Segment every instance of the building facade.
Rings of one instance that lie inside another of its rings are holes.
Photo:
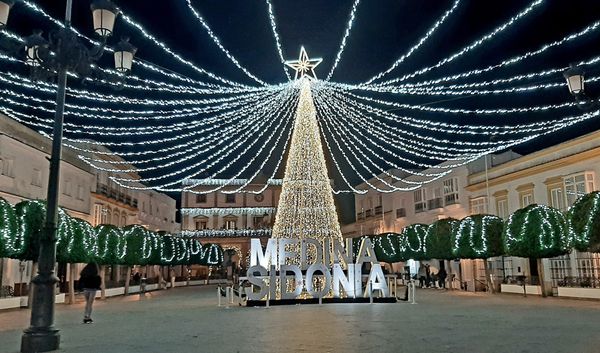
[[[599,190],[600,156],[600,130],[522,157],[512,151],[483,157],[463,167],[456,168],[450,174],[413,191],[385,193],[374,191],[355,196],[356,222],[343,227],[345,236],[356,236],[400,231],[405,226],[417,223],[430,224],[439,219],[450,217],[460,219],[469,215],[488,213],[506,219],[515,211],[534,203],[546,205],[565,211],[582,195]],[[600,277],[600,257],[596,254],[573,251],[569,255],[542,260],[547,288],[553,288],[555,292],[557,287],[579,285],[590,281],[596,283]],[[508,256],[488,259],[488,268],[495,284],[516,282],[517,276],[525,276],[527,283],[539,284],[537,263],[529,259]],[[462,288],[470,290],[483,290],[486,286],[485,268],[483,260],[461,260],[458,268],[458,262],[432,263],[434,270],[438,266],[450,266],[446,270],[460,279]],[[374,177],[368,182],[383,188]],[[358,188],[367,188],[362,183]]]
[[[201,242],[209,242],[221,245],[225,252],[226,257],[224,263],[226,268],[231,266],[247,268],[251,238],[259,238],[263,241],[270,238],[281,190],[281,179],[268,179],[260,176],[251,181],[244,179],[233,179],[187,180],[183,186],[191,190],[182,192],[182,234],[198,237]]]
[[[110,180],[110,176],[123,174],[103,172],[93,168],[79,158],[79,152],[64,146],[61,160],[59,204],[70,216],[88,221],[94,226],[101,224],[112,224],[120,227],[133,224],[143,225],[152,230],[175,232],[179,230],[179,224],[175,222],[176,205],[174,198],[149,190],[132,190],[121,188]],[[0,196],[13,205],[24,200],[46,199],[47,194],[51,141],[37,132],[5,116],[0,113]],[[32,275],[32,263],[10,259],[0,259],[0,283],[3,288],[20,289],[28,282]],[[116,267],[107,272],[107,280],[118,281],[122,279],[122,269]],[[109,158],[123,160],[117,157],[103,154],[86,153],[82,155],[96,159]],[[104,152],[111,152],[103,147],[90,143],[77,146]],[[58,275],[63,283],[68,279],[68,272],[64,266],[59,266]],[[140,209],[140,205],[148,205],[148,210]],[[131,165],[123,164],[123,168],[132,169]],[[134,172],[130,177],[139,178]]]

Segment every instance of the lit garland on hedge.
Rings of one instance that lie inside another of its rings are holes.
[[[70,217],[63,209],[59,209],[57,243],[57,262],[80,263],[92,261],[108,265],[167,265],[182,264],[219,265],[223,259],[221,246],[214,244],[202,244],[197,240],[183,237],[152,232],[139,225],[133,225],[121,228],[111,225],[102,224],[94,228],[86,221]],[[45,203],[38,200],[29,200],[21,202],[14,207],[0,197],[0,257],[37,261],[39,253],[39,242],[42,235],[45,218]],[[164,255],[164,249],[171,250],[170,254]]]
[[[427,227],[426,240],[427,257],[438,259],[454,259],[455,257],[452,250],[452,240],[456,231],[459,221],[452,218],[445,218],[447,219],[438,220]]]
[[[600,252],[600,192],[596,191],[585,195],[578,199],[569,209],[567,213],[567,217],[572,240],[574,248],[580,251]]]
[[[568,235],[568,227],[564,215],[558,210],[547,206],[534,204],[525,208],[518,210],[509,217],[504,230],[503,236],[507,254],[513,256],[532,258],[549,258],[565,254],[570,249]]]
[[[399,245],[400,251],[404,260],[412,259],[415,260],[423,260],[428,258],[427,251],[426,238],[428,226],[424,224],[413,224],[403,229],[399,238]]]
[[[462,219],[458,226],[455,234],[452,252],[457,258],[474,259],[483,259],[502,255],[504,252],[502,240],[502,235],[504,222],[501,218],[491,215],[474,215]]]

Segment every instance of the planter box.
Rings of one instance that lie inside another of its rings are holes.
[[[14,308],[27,307],[28,301],[28,296],[22,296],[20,297],[16,297],[4,298],[0,299],[0,310],[5,309],[10,309]],[[65,295],[66,294],[62,293],[55,296],[55,303],[65,303]]]
[[[21,297],[11,297],[7,298],[4,298],[0,299],[0,310],[4,309],[19,308],[21,305]]]
[[[504,293],[508,293],[523,294],[523,286],[514,284],[501,284],[501,292]],[[531,285],[527,285],[525,286],[526,290],[526,294],[529,295],[541,295],[541,286]]]
[[[600,288],[588,288],[566,287],[558,287],[558,296],[561,297],[584,298],[593,299],[600,299]]]

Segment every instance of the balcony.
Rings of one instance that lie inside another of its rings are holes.
[[[381,215],[382,213],[382,206],[376,206],[374,210],[375,215]]]
[[[372,211],[373,210],[369,209],[365,211],[365,218],[370,218],[373,214],[372,215]]]
[[[445,195],[444,199],[445,203],[446,206],[454,204],[458,204],[459,202],[458,194],[456,193],[452,194]]]
[[[96,189],[96,193],[115,200],[119,202],[132,207],[137,208],[138,203],[137,199],[133,198],[129,195],[123,192],[120,192],[116,189],[110,188],[107,184],[97,183]]]
[[[419,213],[423,212],[427,210],[427,204],[424,202],[418,202],[420,203],[415,203],[415,213]]]
[[[396,218],[401,218],[406,217],[406,209],[404,208],[398,208],[400,209],[396,209]]]
[[[428,203],[428,209],[431,210],[443,208],[442,198],[433,198],[435,199],[428,200],[427,205]]]

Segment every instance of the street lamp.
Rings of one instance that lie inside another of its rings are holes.
[[[63,118],[65,103],[65,96],[68,72],[76,74],[80,79],[104,75],[96,67],[95,63],[102,56],[108,36],[112,34],[118,10],[109,0],[96,0],[91,6],[95,33],[101,37],[101,43],[96,47],[88,48],[80,42],[71,27],[72,0],[67,0],[64,27],[48,35],[49,40],[44,39],[41,32],[36,32],[25,40],[25,60],[35,78],[57,78],[56,107],[54,121],[47,196],[47,206],[45,223],[39,246],[38,273],[32,281],[33,287],[30,327],[23,331],[21,345],[21,352],[45,352],[59,349],[60,342],[59,330],[54,327],[54,309],[55,287],[58,280],[54,272],[56,252],[60,163],[62,151]],[[115,56],[119,53],[119,63],[115,62],[116,71],[127,74],[131,69],[135,48],[120,43],[115,50]],[[0,29],[6,25],[10,9],[14,2],[10,0],[0,0]]]
[[[584,76],[585,72],[580,68],[576,66],[571,65],[569,69],[564,72],[563,75],[566,79],[569,91],[572,95],[577,96],[584,93]]]
[[[48,43],[42,36],[42,31],[35,31],[34,33],[25,39],[25,51],[26,55],[25,60],[26,65],[33,67],[40,66],[42,62],[41,53],[48,48]]]
[[[91,6],[93,21],[94,31],[102,37],[106,37],[112,34],[116,18],[120,12],[117,8],[111,1],[105,0],[97,0],[92,3]]]
[[[137,50],[133,45],[129,43],[128,38],[123,38],[114,48],[114,53],[115,69],[122,73],[126,73],[130,71],[132,67],[132,63],[134,55]]]
[[[6,26],[11,8],[14,3],[14,0],[0,0],[0,29],[4,28]]]
[[[585,89],[585,73],[583,69],[574,65],[572,65],[562,74],[566,80],[569,91],[573,96],[577,102],[577,106],[584,111],[588,111],[593,109],[597,107],[600,101],[598,98],[594,99],[590,99],[586,94]]]

